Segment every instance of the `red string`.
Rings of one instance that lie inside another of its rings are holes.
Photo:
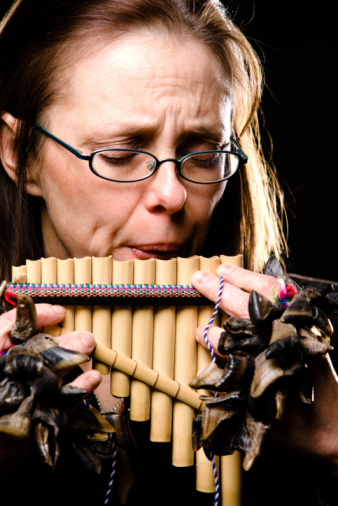
[[[17,305],[17,295],[12,292],[8,291],[6,291],[4,295],[4,298],[5,302],[9,303],[10,305],[15,306]]]
[[[287,286],[281,287],[281,288],[277,297],[277,300],[282,303],[284,307],[288,307],[292,299],[295,295],[297,292],[296,288],[292,285],[290,284],[285,285]]]

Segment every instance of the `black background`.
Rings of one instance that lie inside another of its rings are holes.
[[[267,86],[263,94],[264,130],[263,139],[268,150],[270,133],[273,141],[273,160],[283,187],[288,212],[290,257],[287,261],[288,270],[307,276],[338,280],[337,258],[338,254],[338,243],[336,231],[337,171],[336,140],[334,136],[336,128],[336,73],[337,59],[333,28],[334,18],[332,5],[326,0],[317,3],[298,1],[239,0],[227,3],[237,23],[249,38],[263,61]]]
[[[272,157],[285,193],[288,217],[288,239],[290,250],[287,267],[290,272],[338,281],[338,270],[337,263],[338,243],[336,231],[337,171],[336,140],[334,136],[336,125],[336,51],[333,28],[334,18],[333,9],[327,0],[316,3],[300,1],[262,0],[236,0],[225,2],[236,22],[250,39],[263,62],[267,86],[263,94],[264,128],[263,139],[268,155],[270,147],[269,135],[273,140]],[[0,0],[0,8],[4,11],[9,2],[5,0]]]

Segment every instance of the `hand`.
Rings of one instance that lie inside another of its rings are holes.
[[[333,476],[338,480],[338,379],[329,358],[314,357],[308,360],[308,364],[313,381],[315,396],[315,402],[311,405],[306,405],[299,400],[298,396],[292,394],[287,402],[283,415],[280,420],[275,420],[273,408],[269,418],[271,422],[271,434],[283,445],[301,453],[323,461]],[[279,282],[276,278],[251,272],[235,266],[223,265],[218,270],[218,275],[222,275],[224,279],[224,288],[220,308],[228,314],[248,318],[248,303],[250,291],[254,290],[273,301],[273,293],[278,293],[280,286]],[[219,277],[202,272],[198,272],[194,275],[192,283],[197,290],[215,303],[217,299],[219,290]],[[217,354],[217,346],[222,329],[215,326],[210,328],[208,332],[208,339]],[[201,344],[205,345],[203,337],[204,327],[200,327],[197,331],[197,339]]]
[[[314,388],[314,403],[310,405],[302,404],[297,396],[291,396],[288,400],[282,418],[277,421],[273,421],[271,427],[271,433],[273,437],[285,446],[301,453],[316,458],[325,464],[332,475],[338,480],[338,380],[329,357],[320,358],[314,357],[307,361],[309,366]]]
[[[222,276],[224,283],[221,300],[219,307],[227,314],[231,316],[238,316],[242,318],[249,318],[248,307],[250,292],[254,290],[263,295],[272,301],[274,293],[278,293],[281,286],[280,282],[274,277],[252,272],[236,266],[222,264],[218,269],[217,276],[201,271],[196,272],[193,276],[192,281],[193,286],[204,296],[211,300],[215,305],[218,297],[220,286],[220,280],[218,276]],[[208,334],[208,339],[217,353],[217,346],[220,335],[223,330],[215,326],[209,329]],[[197,339],[204,347],[205,345],[203,337],[204,327],[197,328]]]
[[[27,455],[30,444],[29,440],[24,440],[13,438],[1,433],[0,436],[0,481],[6,480],[4,479],[23,462]],[[72,333],[61,335],[58,339],[61,347],[89,355],[93,350],[95,346],[94,336],[90,333],[86,332],[72,332]],[[55,306],[47,304],[36,304],[36,310],[37,314],[36,325],[37,330],[45,326],[55,325],[63,320],[65,315],[65,309],[60,306]],[[15,321],[16,315],[16,310],[14,309],[5,313],[0,316],[0,351],[8,349],[11,345],[9,337],[9,333]],[[93,370],[89,370],[76,378],[71,384],[76,387],[86,390],[88,394],[98,387],[101,381],[101,374],[97,371]]]
[[[68,334],[61,335],[59,338],[59,345],[67,349],[90,355],[94,349],[95,345],[95,340],[93,335],[88,332],[75,331]],[[36,328],[37,330],[45,326],[52,326],[62,321],[65,316],[65,309],[61,306],[46,304],[36,304],[37,317],[36,322]],[[16,310],[14,309],[4,313],[0,317],[0,351],[8,349],[11,345],[9,337],[9,333],[15,321],[16,315]],[[101,382],[101,374],[97,371],[91,370],[82,374],[78,377],[71,384],[79,388],[86,390],[89,395]]]

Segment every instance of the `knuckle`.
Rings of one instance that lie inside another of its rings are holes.
[[[229,264],[222,264],[219,270],[219,274],[223,276],[227,281],[233,284],[235,284],[237,278],[239,273],[239,268],[236,266]]]
[[[243,292],[237,296],[233,298],[232,305],[232,314],[239,317],[247,317],[248,315],[248,295]]]
[[[281,285],[279,281],[275,278],[271,276],[267,276],[265,280],[265,284],[264,289],[265,289],[265,293],[272,298],[274,294],[274,293],[278,293],[278,292],[281,287]]]
[[[243,292],[240,294],[235,296],[229,297],[223,305],[222,309],[228,314],[232,316],[244,317],[248,317],[248,295]]]

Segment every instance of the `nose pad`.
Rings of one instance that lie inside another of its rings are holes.
[[[153,172],[155,168],[156,162],[154,161],[149,163],[148,162],[147,169],[149,172]]]
[[[187,194],[186,189],[177,171],[175,161],[169,160],[165,160],[164,163],[162,161],[156,172],[148,181],[149,183],[149,190],[147,193],[147,204],[148,208],[165,209],[168,213],[172,214],[179,211],[185,204]]]

